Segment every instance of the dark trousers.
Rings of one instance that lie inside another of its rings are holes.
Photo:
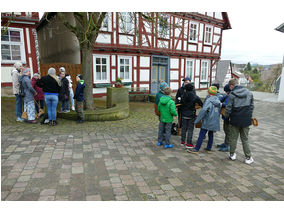
[[[171,133],[172,123],[168,123],[160,122],[159,124],[158,139],[159,142],[163,142],[164,138],[165,140],[165,142],[168,146],[170,143],[170,139]]]
[[[182,126],[181,137],[181,141],[184,142],[186,141],[186,132],[187,134],[187,144],[192,144],[192,139],[194,127],[194,120],[193,118],[189,119],[185,119],[185,117],[182,121]]]
[[[38,105],[40,105],[40,108],[43,109],[44,107],[44,100],[36,100],[35,109],[36,107],[36,113],[39,113],[39,109]]]
[[[76,101],[76,111],[78,116],[78,120],[84,120],[83,105],[83,101]]]
[[[209,131],[205,129],[202,129],[201,127],[198,139],[196,144],[195,149],[198,150],[200,149],[203,141],[207,132],[208,132],[208,133],[209,141],[208,139],[207,149],[211,150],[212,149],[213,141],[213,131]]]

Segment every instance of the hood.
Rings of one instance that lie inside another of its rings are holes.
[[[12,71],[11,69],[11,74],[12,76],[14,72],[15,72],[19,73],[17,69],[13,69]]]
[[[220,102],[219,98],[215,95],[216,96],[211,96],[209,97],[209,101],[215,106],[220,106]]]
[[[238,86],[235,86],[231,92],[231,94],[232,94],[240,98],[243,98],[247,97],[248,93],[248,90],[245,88],[241,86],[237,85]]]
[[[82,85],[84,87],[85,87],[84,80],[79,80],[78,83]]]
[[[19,81],[23,81],[24,78],[29,77],[26,75],[22,75],[20,76],[19,77]]]
[[[164,105],[166,105],[171,99],[172,101],[171,97],[167,96],[164,96],[160,98],[160,103]]]

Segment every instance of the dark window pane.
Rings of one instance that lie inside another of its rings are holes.
[[[106,72],[106,66],[104,64],[102,67],[102,72]]]
[[[9,41],[8,31],[7,33],[6,31],[6,33],[2,35],[1,33],[1,40],[4,41]]]
[[[125,64],[128,65],[129,65],[129,59],[125,59]]]
[[[16,42],[20,42],[21,41],[20,36],[20,32],[18,31],[10,31],[10,37],[11,41]]]
[[[96,64],[101,64],[101,58],[96,58]]]
[[[99,73],[101,72],[101,67],[102,66],[98,65],[96,67],[96,72],[100,72]]]
[[[124,63],[124,59],[120,59],[120,64],[123,65]]]
[[[106,64],[106,58],[102,58],[102,64]]]

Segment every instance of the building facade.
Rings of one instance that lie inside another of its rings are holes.
[[[156,94],[159,90],[159,84],[163,81],[167,82],[175,92],[182,84],[183,77],[191,77],[197,90],[206,89],[214,80],[216,76],[216,63],[220,60],[222,41],[222,31],[231,28],[227,13],[223,12],[193,13],[178,12],[158,13],[140,13],[126,12],[122,13],[112,12],[108,12],[101,27],[100,32],[93,50],[93,72],[94,94],[99,97],[106,93],[106,87],[112,85],[118,77],[123,78],[123,82],[130,87],[143,87],[149,89],[151,94]],[[79,45],[73,34],[66,29],[60,21],[56,13],[50,14],[50,22],[42,21],[37,28],[39,37],[41,61],[43,63],[54,63],[58,62],[71,63],[80,63],[80,53],[78,53]],[[66,13],[66,16],[71,23],[74,23],[74,19],[71,14]],[[58,45],[58,40],[63,41]],[[56,54],[57,59],[53,59]]]
[[[1,14],[1,32],[1,88],[6,87],[10,88],[12,85],[11,71],[15,62],[22,62],[24,66],[31,67],[31,74],[39,72],[39,56],[37,35],[36,28],[39,22],[39,14],[32,12],[25,12],[5,13],[5,12]],[[12,88],[8,91],[12,92]]]

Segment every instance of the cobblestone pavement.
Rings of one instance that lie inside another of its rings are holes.
[[[177,136],[172,136],[171,140],[175,146],[173,149],[165,149],[156,146],[157,140],[157,129],[158,119],[154,116],[152,103],[131,103],[131,110],[130,117],[124,120],[111,122],[87,122],[81,125],[71,121],[59,120],[59,125],[55,127],[18,123],[14,119],[14,104],[2,102],[1,151],[1,200],[109,200],[200,200],[204,201],[217,200],[284,200],[284,105],[280,104],[256,101],[255,115],[259,121],[259,126],[251,128],[250,136],[251,148],[255,162],[251,165],[244,164],[244,156],[240,141],[237,148],[237,160],[233,162],[228,160],[227,153],[221,153],[214,148],[214,152],[209,154],[202,150],[198,155],[187,153],[184,148],[179,145],[181,139]],[[214,145],[222,143],[225,134],[221,131],[215,134]],[[199,130],[194,130],[194,142],[196,142]],[[204,148],[208,140],[203,143]]]

